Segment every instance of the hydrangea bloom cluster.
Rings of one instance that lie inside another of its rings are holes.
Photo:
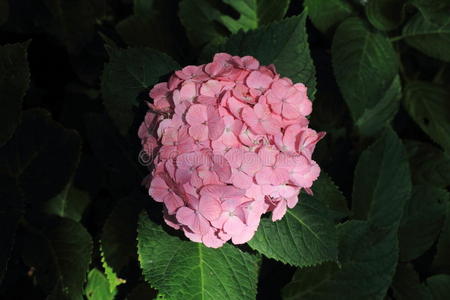
[[[325,134],[309,128],[307,116],[312,112],[312,104],[307,95],[307,88],[301,83],[294,84],[289,78],[280,77],[273,65],[263,66],[252,56],[241,57],[220,53],[215,55],[213,62],[203,65],[186,67],[172,75],[168,81],[155,85],[149,94],[154,102],[148,104],[150,109],[138,131],[144,151],[151,157],[154,153],[152,174],[146,179],[150,194],[156,202],[164,202],[164,217],[167,224],[176,229],[181,229],[190,240],[203,243],[209,247],[219,247],[229,240],[236,244],[245,243],[251,239],[258,227],[262,214],[272,212],[272,221],[280,220],[289,208],[295,207],[301,188],[310,193],[310,188],[319,175],[321,169],[311,157],[316,144]]]

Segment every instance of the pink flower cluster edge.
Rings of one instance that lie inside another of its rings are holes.
[[[289,208],[293,208],[297,203],[301,188],[311,194],[311,186],[320,174],[320,168],[312,158],[315,145],[325,134],[308,128],[309,123],[307,117],[312,111],[312,104],[307,95],[307,89],[303,83],[295,83],[277,73],[273,65],[263,66],[252,56],[237,57],[224,53],[217,53],[211,63],[197,66],[188,66],[175,72],[168,81],[155,85],[148,94],[153,100],[138,133],[145,153],[154,159],[150,175],[143,181],[155,201],[164,203],[164,218],[167,224],[176,229],[181,229],[190,240],[215,248],[220,247],[229,240],[236,244],[246,243],[252,238],[258,227],[262,214],[272,211],[272,221],[280,220]]]

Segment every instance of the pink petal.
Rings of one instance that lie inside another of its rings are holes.
[[[202,236],[202,241],[205,245],[206,246],[212,248],[218,248],[222,246],[225,242],[225,241],[221,239],[211,230],[206,234]]]
[[[246,83],[250,88],[261,89],[267,89],[272,82],[272,77],[259,71],[252,71],[247,78]]]
[[[218,197],[207,196],[203,196],[200,198],[199,207],[199,211],[204,217],[210,221],[216,220],[220,215],[222,213],[222,209],[219,200],[218,202]]]
[[[224,131],[225,127],[224,121],[220,116],[217,110],[214,106],[209,106],[207,107],[208,127],[208,135],[209,139],[214,140],[215,140],[221,136]]]
[[[150,186],[149,193],[152,198],[156,201],[159,202],[163,202],[163,200],[166,196],[168,193],[168,187],[165,181],[159,176],[155,176],[152,181]]]
[[[213,158],[213,170],[219,177],[221,181],[226,182],[228,181],[231,176],[231,167],[229,163],[224,156],[220,155],[214,155]]]
[[[241,231],[243,231],[245,227],[245,225],[238,217],[232,216],[224,223],[223,228],[225,232],[233,236],[233,235],[237,235],[241,233]]]
[[[241,189],[246,189],[250,187],[252,185],[253,181],[252,177],[240,171],[234,170],[233,169],[232,179],[231,179],[234,186]]]
[[[244,153],[245,153],[242,149],[234,148],[233,148],[225,154],[225,157],[229,163],[232,168],[236,168],[240,167],[244,158]]]
[[[252,176],[262,168],[262,163],[260,158],[256,153],[252,152],[248,152],[246,153],[245,153],[243,161],[242,160],[241,170],[247,174],[251,176]]]
[[[180,92],[180,98],[182,101],[185,100],[190,102],[194,101],[193,100],[197,95],[196,87],[195,83],[191,82],[188,82],[181,87]]]
[[[149,95],[151,98],[155,99],[163,97],[166,97],[169,91],[168,87],[166,82],[162,82],[157,84],[150,90]]]
[[[205,105],[199,104],[194,104],[190,106],[188,111],[186,115],[186,120],[189,125],[195,125],[200,124],[207,121],[208,117],[207,112],[207,108]]]
[[[208,126],[202,124],[198,124],[196,125],[192,125],[189,129],[189,135],[194,139],[200,141],[204,141],[208,139]]]
[[[173,192],[170,192],[164,199],[164,203],[167,209],[169,214],[174,214],[176,210],[184,205],[184,203],[182,199],[177,195]]]
[[[257,134],[264,134],[266,133],[264,129],[261,125],[258,117],[253,109],[249,107],[244,107],[242,110],[241,114],[244,121],[251,129],[253,131]]]
[[[274,222],[278,220],[281,220],[282,218],[285,214],[287,210],[286,203],[286,201],[282,200],[280,201],[279,201],[275,208],[272,212],[272,221]]]
[[[189,237],[189,239],[194,242],[201,243],[202,241],[202,235],[197,233],[192,232],[189,228],[184,227],[182,228],[184,232],[184,233],[188,239]]]

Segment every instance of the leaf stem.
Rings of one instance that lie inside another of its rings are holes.
[[[446,70],[448,64],[446,63],[442,63],[440,67],[433,79],[433,83],[437,83],[438,84],[442,83],[442,77],[444,73]]]
[[[396,36],[389,39],[391,42],[395,42],[403,39],[407,36],[401,35],[400,36]]]

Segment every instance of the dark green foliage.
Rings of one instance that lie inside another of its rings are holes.
[[[101,300],[272,299],[366,299],[418,300],[448,299],[450,291],[450,0],[117,0],[0,0],[0,299]],[[149,89],[183,66],[209,62],[216,52],[254,56],[264,65],[274,64],[279,74],[306,85],[313,104],[310,127],[328,134],[318,143],[314,156],[322,171],[310,190],[301,192],[298,204],[280,220],[272,223],[270,214],[264,216],[254,237],[247,245],[226,244],[217,250],[187,240],[182,233],[167,226],[162,217],[162,205],[152,200],[142,182],[150,170],[139,162],[140,143],[136,132],[146,113]]]

